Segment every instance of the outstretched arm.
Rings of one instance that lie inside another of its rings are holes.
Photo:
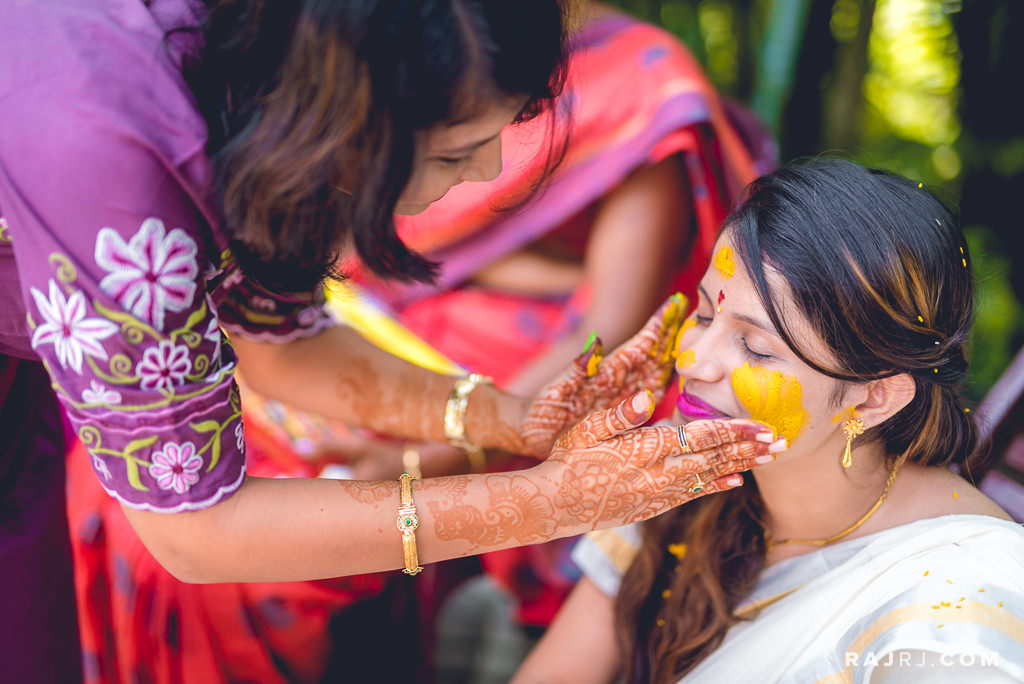
[[[422,563],[534,543],[644,519],[694,498],[740,485],[742,478],[732,474],[757,465],[769,451],[770,430],[752,421],[697,421],[684,427],[693,454],[681,455],[675,429],[663,427],[630,428],[644,422],[653,408],[652,397],[643,391],[614,408],[594,413],[558,440],[550,458],[527,471],[431,479],[414,483],[413,496],[422,524],[416,534]],[[280,581],[330,577],[403,567],[400,536],[396,523],[399,494],[396,482],[376,482],[248,478],[235,495],[204,510],[171,514],[124,509],[139,536],[160,563],[181,580],[193,582]],[[697,474],[707,486],[693,492]]]
[[[258,393],[281,401],[299,409],[383,433],[411,439],[445,441],[443,422],[445,406],[456,379],[429,371],[383,351],[349,328],[337,325],[310,337],[283,343],[264,342],[238,337],[232,341],[239,358],[239,368],[248,385]],[[477,445],[514,451],[521,448],[517,430],[530,402],[482,384],[473,391],[466,413],[466,434]]]
[[[251,387],[262,394],[324,416],[401,437],[439,441],[444,440],[443,412],[455,380],[423,369],[380,350],[349,329],[336,326],[310,337],[281,344],[239,339],[235,345],[241,369]],[[671,376],[673,344],[687,309],[685,297],[675,295],[666,301],[639,332],[604,359],[600,338],[586,353],[569,364],[570,368],[529,402],[484,384],[473,390],[465,416],[466,436],[473,444],[524,454],[547,455],[556,438],[593,411],[613,406],[639,390],[647,389],[660,399]]]

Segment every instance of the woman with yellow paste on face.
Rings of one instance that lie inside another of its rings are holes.
[[[686,505],[649,522],[588,535],[574,553],[585,574],[551,629],[517,675],[514,684],[610,682],[623,675],[629,684],[760,682],[1007,682],[1024,680],[1024,532],[1005,512],[948,468],[963,463],[975,448],[975,429],[955,391],[967,376],[964,348],[972,318],[972,284],[966,245],[949,212],[922,187],[896,176],[835,159],[784,169],[753,182],[743,205],[727,220],[700,288],[700,303],[677,339],[681,421],[752,417],[771,426],[786,444],[775,461],[746,474],[744,486]]]

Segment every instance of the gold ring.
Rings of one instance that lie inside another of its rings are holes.
[[[700,492],[703,490],[706,483],[702,480],[699,473],[694,475],[698,483],[690,488],[690,492],[695,494]]]
[[[689,446],[686,437],[685,433],[684,426],[677,426],[677,436],[680,446],[682,454],[689,454],[693,453],[692,449]]]

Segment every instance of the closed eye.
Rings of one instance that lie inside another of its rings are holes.
[[[755,351],[750,348],[745,338],[740,338],[745,352],[752,360],[761,361],[771,359],[774,357],[769,354],[762,354]]]

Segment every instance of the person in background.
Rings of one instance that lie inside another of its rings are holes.
[[[554,623],[513,680],[515,684],[727,682],[1012,682],[1024,676],[1024,528],[948,466],[963,464],[975,447],[975,427],[957,394],[968,373],[964,347],[973,321],[972,278],[966,241],[949,211],[918,183],[837,159],[782,169],[755,182],[717,240],[715,261],[701,280],[699,304],[680,334],[676,364],[682,386],[677,403],[680,421],[749,417],[773,426],[790,446],[774,463],[744,475],[745,485],[638,525],[589,534],[573,553],[585,574]]]

